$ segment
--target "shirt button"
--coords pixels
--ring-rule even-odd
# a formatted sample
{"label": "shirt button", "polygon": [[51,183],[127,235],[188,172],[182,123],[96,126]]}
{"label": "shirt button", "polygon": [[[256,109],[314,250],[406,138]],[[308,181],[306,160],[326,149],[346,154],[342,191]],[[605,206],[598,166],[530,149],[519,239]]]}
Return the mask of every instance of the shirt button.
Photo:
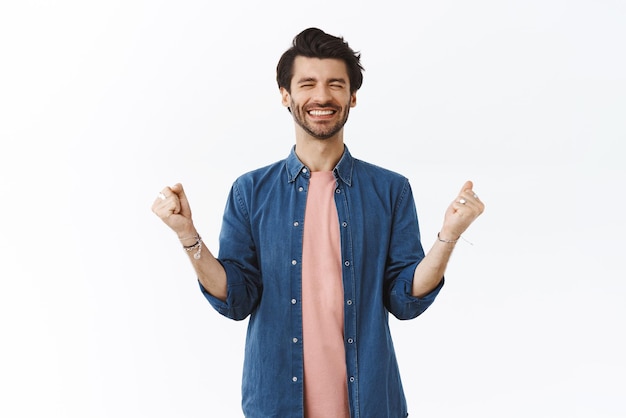
{"label": "shirt button", "polygon": [[344,263],[346,267],[350,265],[350,262],[346,260]]}
{"label": "shirt button", "polygon": [[297,261],[296,260],[292,260],[291,263],[292,265],[296,265],[297,263]]}
{"label": "shirt button", "polygon": [[294,228],[295,227],[299,226],[299,222],[297,221],[296,220],[293,224]]}
{"label": "shirt button", "polygon": [[298,189],[298,191],[302,192],[304,189],[301,185]]}
{"label": "shirt button", "polygon": [[354,339],[350,338],[346,341],[350,344],[354,343],[353,342],[353,340]]}
{"label": "shirt button", "polygon": [[349,378],[350,382],[354,382],[355,380],[356,379],[352,376]]}
{"label": "shirt button", "polygon": [[292,376],[292,380],[293,382],[297,382],[298,379],[295,375],[293,378]]}
{"label": "shirt button", "polygon": [[342,225],[344,228],[347,227],[348,223],[347,225],[347,222],[343,222]]}
{"label": "shirt button", "polygon": [[346,304],[347,302],[347,305],[352,305],[352,300],[347,300]]}
{"label": "shirt button", "polygon": [[337,194],[341,193],[341,191],[338,187],[335,191]]}
{"label": "shirt button", "polygon": [[294,297],[294,299],[291,299],[291,304],[294,305],[298,302],[297,301]]}
{"label": "shirt button", "polygon": [[292,341],[293,343],[297,343],[298,342],[298,338],[293,338]]}
{"label": "shirt button", "polygon": [[307,173],[308,169],[307,171],[307,168],[303,168],[302,171],[302,173]]}

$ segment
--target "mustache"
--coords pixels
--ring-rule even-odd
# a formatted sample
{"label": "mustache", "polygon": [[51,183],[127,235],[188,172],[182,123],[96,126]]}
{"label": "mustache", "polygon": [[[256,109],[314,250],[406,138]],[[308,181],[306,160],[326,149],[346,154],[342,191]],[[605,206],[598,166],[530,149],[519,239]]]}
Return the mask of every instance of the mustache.
{"label": "mustache", "polygon": [[312,103],[304,107],[304,111],[308,111],[312,109],[321,109],[340,110],[340,107],[337,106],[330,103]]}

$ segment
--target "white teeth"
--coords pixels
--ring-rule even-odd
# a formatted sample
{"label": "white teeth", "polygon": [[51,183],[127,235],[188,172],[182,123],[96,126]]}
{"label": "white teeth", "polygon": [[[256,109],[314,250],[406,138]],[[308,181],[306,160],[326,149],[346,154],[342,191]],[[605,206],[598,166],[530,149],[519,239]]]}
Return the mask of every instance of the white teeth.
{"label": "white teeth", "polygon": [[309,113],[314,116],[321,116],[334,114],[332,110],[313,110],[309,112]]}

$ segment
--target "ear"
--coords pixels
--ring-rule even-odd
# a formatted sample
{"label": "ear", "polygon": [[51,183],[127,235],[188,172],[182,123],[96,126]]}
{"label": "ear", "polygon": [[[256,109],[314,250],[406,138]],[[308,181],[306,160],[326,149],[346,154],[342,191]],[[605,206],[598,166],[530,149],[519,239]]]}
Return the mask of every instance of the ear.
{"label": "ear", "polygon": [[291,101],[289,92],[283,87],[280,87],[280,92],[282,100],[282,105],[286,107],[289,107]]}
{"label": "ear", "polygon": [[352,92],[354,93],[351,93],[350,102],[350,107],[353,108],[355,107],[357,103],[356,96],[356,92]]}

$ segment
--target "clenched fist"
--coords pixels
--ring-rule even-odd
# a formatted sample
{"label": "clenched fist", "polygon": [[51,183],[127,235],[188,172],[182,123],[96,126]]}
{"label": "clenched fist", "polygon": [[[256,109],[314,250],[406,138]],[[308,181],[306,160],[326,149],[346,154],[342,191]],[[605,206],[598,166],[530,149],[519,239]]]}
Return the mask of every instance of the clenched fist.
{"label": "clenched fist", "polygon": [[182,184],[178,183],[171,187],[165,187],[159,194],[152,205],[152,211],[181,238],[197,235],[193,224],[190,206],[184,191]]}
{"label": "clenched fist", "polygon": [[467,181],[463,186],[456,199],[453,201],[445,212],[444,221],[440,234],[442,240],[454,241],[458,239],[478,216],[483,213],[485,206],[473,190],[473,182]]}

